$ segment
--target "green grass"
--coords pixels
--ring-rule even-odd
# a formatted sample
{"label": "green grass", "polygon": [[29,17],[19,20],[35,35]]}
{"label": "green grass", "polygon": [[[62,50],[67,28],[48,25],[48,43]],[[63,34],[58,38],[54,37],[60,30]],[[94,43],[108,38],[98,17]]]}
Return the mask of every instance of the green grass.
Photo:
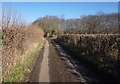
{"label": "green grass", "polygon": [[30,67],[33,63],[34,62],[36,57],[40,50],[44,45],[44,43],[40,43],[37,47],[37,48],[34,49],[30,52],[26,54],[26,58],[24,62],[24,63],[16,65],[12,73],[8,76],[7,77],[5,80],[2,81],[6,82],[19,82],[23,80],[24,80],[25,74],[30,74],[32,71],[32,67]]}

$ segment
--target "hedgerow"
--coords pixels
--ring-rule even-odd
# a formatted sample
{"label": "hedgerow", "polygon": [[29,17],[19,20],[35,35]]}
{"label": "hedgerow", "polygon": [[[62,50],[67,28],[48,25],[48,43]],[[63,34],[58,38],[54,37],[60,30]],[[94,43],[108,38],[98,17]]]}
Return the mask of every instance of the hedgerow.
{"label": "hedgerow", "polygon": [[119,78],[120,72],[119,73],[120,65],[120,34],[77,34],[79,35],[71,34],[66,34],[68,35],[63,35],[57,38],[57,42],[64,46],[66,47],[64,48],[66,48],[73,53],[74,53],[74,57],[86,60],[86,61],[90,62],[90,63],[95,65],[98,69],[111,74],[117,78]]}

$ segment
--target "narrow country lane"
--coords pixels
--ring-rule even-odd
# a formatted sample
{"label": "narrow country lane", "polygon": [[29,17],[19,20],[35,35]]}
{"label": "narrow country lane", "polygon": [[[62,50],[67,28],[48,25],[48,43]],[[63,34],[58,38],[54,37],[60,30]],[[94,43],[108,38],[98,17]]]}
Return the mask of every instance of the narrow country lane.
{"label": "narrow country lane", "polygon": [[23,84],[65,84],[120,84],[120,12],[120,4],[118,0],[113,0],[110,2],[107,0],[104,3],[100,0],[93,0],[96,2],[92,2],[88,0],[84,2],[78,1],[80,0],[75,1],[67,0],[62,2],[57,0],[51,1],[40,0],[40,2],[32,2],[32,0],[21,2],[8,2],[4,4],[5,0],[0,0],[4,2],[1,3],[2,7],[0,25],[0,84],[14,84],[18,83]]}
{"label": "narrow country lane", "polygon": [[103,84],[112,83],[112,79],[106,78],[98,72],[90,67],[86,66],[84,63],[80,62],[78,62],[75,60],[69,55],[56,43],[50,39],[46,39],[46,42],[43,49],[41,51],[39,55],[36,59],[36,61],[34,65],[34,68],[30,78],[30,82],[79,82],[79,84]]}

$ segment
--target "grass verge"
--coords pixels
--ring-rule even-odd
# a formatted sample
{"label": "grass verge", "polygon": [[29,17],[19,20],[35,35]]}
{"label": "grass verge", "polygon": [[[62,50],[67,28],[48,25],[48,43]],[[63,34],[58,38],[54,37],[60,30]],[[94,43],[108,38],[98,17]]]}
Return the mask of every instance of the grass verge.
{"label": "grass verge", "polygon": [[[25,75],[26,77],[26,74],[30,74],[32,71],[32,67],[31,66],[34,62],[36,57],[41,49],[43,48],[45,40],[44,42],[39,43],[37,47],[33,49],[32,50],[32,51],[27,53],[25,57],[26,57],[24,62],[21,64],[16,65],[13,71],[10,75],[6,77],[7,78],[2,81],[4,82],[26,82],[30,79],[26,79]],[[28,76],[27,78],[29,78]]]}

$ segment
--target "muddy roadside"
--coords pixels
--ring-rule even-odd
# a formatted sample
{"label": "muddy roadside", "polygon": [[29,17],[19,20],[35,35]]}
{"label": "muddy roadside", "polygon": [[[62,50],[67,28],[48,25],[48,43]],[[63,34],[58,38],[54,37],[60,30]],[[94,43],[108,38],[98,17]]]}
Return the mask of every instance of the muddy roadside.
{"label": "muddy roadside", "polygon": [[50,72],[49,70],[50,76],[50,81],[53,82],[80,82],[79,77],[78,77],[73,74],[69,72],[65,65],[65,63],[62,59],[61,61],[61,57],[58,53],[55,47],[51,42],[51,40],[49,40],[49,46],[50,50],[49,55],[49,68]]}
{"label": "muddy roadside", "polygon": [[60,55],[62,60],[65,61],[65,64],[69,71],[74,74],[78,76],[79,76],[80,80],[81,78],[85,80],[86,81],[82,81],[83,84],[109,84],[107,83],[114,84],[118,84],[116,80],[113,79],[115,78],[113,78],[107,74],[105,74],[102,72],[97,70],[96,68],[92,67],[92,65],[88,64],[86,64],[88,63],[81,60],[78,60],[73,58],[74,56],[74,54],[70,54],[70,52],[65,51],[64,48],[63,48],[54,41],[51,42],[55,45],[56,49]]}

